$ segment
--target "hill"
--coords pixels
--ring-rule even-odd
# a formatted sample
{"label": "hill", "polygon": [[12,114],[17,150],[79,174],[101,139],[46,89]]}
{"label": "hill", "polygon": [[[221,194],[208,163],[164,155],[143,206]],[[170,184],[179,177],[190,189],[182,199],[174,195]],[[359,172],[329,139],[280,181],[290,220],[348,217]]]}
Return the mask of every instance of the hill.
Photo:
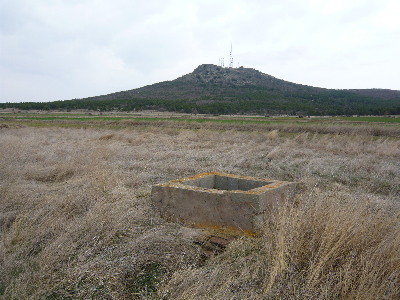
{"label": "hill", "polygon": [[225,68],[210,64],[203,64],[196,68],[193,72],[171,81],[162,82],[136,89],[90,98],[93,99],[106,100],[124,97],[135,98],[153,98],[173,100],[176,99],[201,100],[207,99],[212,101],[226,99],[235,99],[244,100],[243,95],[253,91],[264,90],[270,92],[293,92],[304,91],[312,89],[318,90],[320,89],[300,85],[285,81],[263,73],[254,69],[248,68]]}
{"label": "hill", "polygon": [[[377,89],[365,89],[337,90],[320,88],[298,84],[279,79],[251,68],[225,68],[210,64],[203,64],[190,73],[171,81],[162,82],[135,89],[82,99],[52,102],[44,106],[50,109],[76,109],[81,108],[107,110],[117,109],[127,111],[146,109],[151,109],[200,113],[224,114],[228,113],[295,114],[318,115],[350,115],[354,114],[369,115],[400,114],[400,91]],[[18,106],[21,110],[28,107],[33,108],[32,103]]]}
{"label": "hill", "polygon": [[[171,81],[167,81],[131,90],[90,98],[102,100],[108,99],[114,99],[123,97],[134,98],[153,98],[174,100],[175,99],[185,99],[194,100],[207,98],[211,98],[218,101],[223,95],[226,98],[238,98],[238,95],[245,95],[248,91],[263,90],[282,94],[293,93],[313,94],[317,95],[329,91],[337,91],[298,84],[279,79],[251,68],[225,68],[211,64],[203,64],[196,68],[193,72]],[[342,91],[385,100],[400,98],[400,91],[384,89],[351,89]],[[229,95],[234,91],[235,95]]]}

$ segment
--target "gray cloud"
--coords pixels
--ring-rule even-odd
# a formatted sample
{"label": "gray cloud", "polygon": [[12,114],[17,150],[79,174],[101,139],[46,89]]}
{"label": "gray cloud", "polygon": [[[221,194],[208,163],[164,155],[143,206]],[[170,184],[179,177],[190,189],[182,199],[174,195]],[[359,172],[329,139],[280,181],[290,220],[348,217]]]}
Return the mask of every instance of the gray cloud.
{"label": "gray cloud", "polygon": [[305,0],[274,0],[266,1],[248,0],[216,1],[204,0],[186,1],[180,0],[170,1],[86,0],[79,1],[15,0],[0,2],[0,102],[45,101],[86,97],[134,88],[166,80],[171,80],[190,72],[201,63],[218,63],[219,58],[224,57],[227,65],[232,42],[235,64],[251,67],[280,78],[298,83],[329,88],[388,88],[400,90],[398,79],[400,43],[400,22],[397,17],[400,13],[400,7],[396,0],[347,0],[327,1]]}

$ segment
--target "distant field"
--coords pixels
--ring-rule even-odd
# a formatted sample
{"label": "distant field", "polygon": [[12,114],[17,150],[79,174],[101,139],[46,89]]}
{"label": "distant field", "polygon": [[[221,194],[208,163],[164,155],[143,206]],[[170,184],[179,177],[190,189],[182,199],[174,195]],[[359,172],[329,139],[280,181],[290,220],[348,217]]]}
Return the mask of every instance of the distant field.
{"label": "distant field", "polygon": [[141,114],[131,115],[123,115],[109,114],[105,113],[101,115],[66,113],[49,113],[37,114],[17,113],[13,114],[7,113],[0,113],[0,118],[8,120],[21,120],[25,119],[49,121],[60,120],[93,121],[112,121],[131,120],[133,119],[139,121],[161,121],[165,120],[182,121],[202,123],[205,122],[231,123],[250,124],[266,124],[286,122],[289,123],[314,123],[318,122],[327,123],[337,123],[338,121],[342,121],[352,123],[400,123],[400,117],[395,118],[391,117],[317,117],[309,118],[287,117],[274,117],[252,116],[207,116],[184,114],[166,116],[155,113],[151,114],[148,116],[141,116]]}
{"label": "distant field", "polygon": [[306,132],[316,134],[366,135],[364,136],[400,138],[400,118],[372,117],[315,117],[309,118],[287,117],[241,116],[222,116],[200,115],[180,114],[149,112],[133,114],[101,113],[103,114],[76,113],[4,113],[0,114],[0,122],[9,122],[14,125],[34,127],[54,127],[77,128],[88,127],[122,129],[133,127],[152,127],[198,129],[220,130],[257,131],[261,132],[277,130],[280,135]]}

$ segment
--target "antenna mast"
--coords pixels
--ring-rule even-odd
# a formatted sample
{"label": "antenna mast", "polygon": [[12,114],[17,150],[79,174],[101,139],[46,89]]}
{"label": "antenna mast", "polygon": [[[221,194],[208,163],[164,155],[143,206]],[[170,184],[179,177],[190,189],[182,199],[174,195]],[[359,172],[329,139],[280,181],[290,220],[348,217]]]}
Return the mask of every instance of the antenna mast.
{"label": "antenna mast", "polygon": [[229,68],[233,68],[233,62],[232,47],[232,42],[231,44],[230,59]]}

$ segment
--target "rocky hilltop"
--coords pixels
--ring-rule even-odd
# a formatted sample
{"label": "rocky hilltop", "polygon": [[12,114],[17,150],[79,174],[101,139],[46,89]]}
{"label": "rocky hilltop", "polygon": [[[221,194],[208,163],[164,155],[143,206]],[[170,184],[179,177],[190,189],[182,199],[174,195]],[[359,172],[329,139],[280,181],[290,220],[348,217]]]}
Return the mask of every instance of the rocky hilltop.
{"label": "rocky hilltop", "polygon": [[218,85],[251,86],[258,86],[267,88],[288,89],[296,89],[299,85],[279,79],[267,74],[261,72],[252,68],[245,68],[241,67],[237,68],[225,68],[211,64],[203,64],[196,68],[193,72],[183,76],[175,80],[177,82],[187,82],[200,84],[205,83],[209,83]]}

